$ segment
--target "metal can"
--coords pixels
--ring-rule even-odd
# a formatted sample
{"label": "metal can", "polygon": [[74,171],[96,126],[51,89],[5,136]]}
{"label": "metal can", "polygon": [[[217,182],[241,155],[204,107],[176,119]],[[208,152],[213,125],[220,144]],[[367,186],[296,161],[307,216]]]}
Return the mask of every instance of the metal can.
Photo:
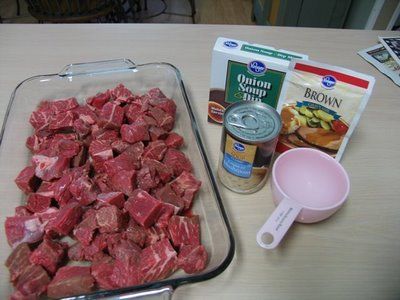
{"label": "metal can", "polygon": [[218,167],[218,176],[221,182],[228,188],[239,193],[252,193],[260,189],[265,184],[270,168],[271,163],[282,124],[280,116],[275,109],[266,104],[259,102],[238,102],[229,106],[224,113],[223,128],[221,142],[221,150]]}

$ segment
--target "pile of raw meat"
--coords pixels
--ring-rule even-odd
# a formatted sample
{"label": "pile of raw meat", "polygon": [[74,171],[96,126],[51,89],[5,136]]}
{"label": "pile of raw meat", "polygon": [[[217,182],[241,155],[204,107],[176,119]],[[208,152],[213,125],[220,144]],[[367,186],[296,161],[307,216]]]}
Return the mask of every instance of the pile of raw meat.
{"label": "pile of raw meat", "polygon": [[[15,291],[10,299],[36,299],[43,293],[54,298],[86,293],[96,289],[112,289],[137,285],[166,278],[179,268],[190,274],[205,269],[208,255],[200,240],[199,216],[191,214],[192,202],[202,183],[193,176],[191,162],[179,149],[184,143],[183,137],[172,131],[175,122],[176,106],[173,100],[168,98],[157,88],[152,89],[146,94],[137,96],[121,84],[115,88],[88,98],[85,105],[79,105],[75,98],[42,102],[31,115],[29,121],[35,133],[27,139],[26,144],[33,154],[30,165],[23,169],[14,181],[27,196],[26,205],[17,207],[14,216],[6,218],[5,229],[8,241],[13,250],[6,262]],[[86,263],[70,264],[72,260]]]}

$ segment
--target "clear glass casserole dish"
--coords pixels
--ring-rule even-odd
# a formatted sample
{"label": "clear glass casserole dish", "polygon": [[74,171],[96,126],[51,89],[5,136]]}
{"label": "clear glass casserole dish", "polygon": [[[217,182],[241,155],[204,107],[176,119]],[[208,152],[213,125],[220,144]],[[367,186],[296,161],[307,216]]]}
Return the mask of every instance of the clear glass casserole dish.
{"label": "clear glass casserole dish", "polygon": [[12,293],[13,288],[9,280],[9,274],[4,262],[12,250],[6,241],[4,229],[5,217],[14,215],[14,208],[25,203],[26,196],[18,189],[14,182],[15,177],[30,161],[31,153],[25,146],[26,138],[32,134],[32,128],[28,121],[31,113],[43,99],[59,99],[74,96],[82,103],[87,97],[122,83],[137,94],[142,94],[154,87],[160,88],[166,96],[174,99],[177,105],[177,117],[174,130],[183,136],[185,140],[183,151],[191,160],[196,177],[202,181],[202,187],[194,202],[193,213],[200,215],[201,239],[209,254],[209,259],[206,269],[197,274],[189,275],[180,270],[167,279],[138,286],[106,291],[98,291],[85,295],[76,296],[68,299],[90,299],[97,298],[130,299],[130,294],[150,290],[154,290],[149,294],[171,295],[173,289],[182,284],[206,280],[216,276],[226,269],[234,256],[234,240],[228,220],[222,204],[216,181],[211,170],[192,108],[187,96],[179,71],[172,65],[165,63],[153,63],[138,65],[127,59],[68,65],[59,74],[41,75],[28,78],[18,85],[11,96],[0,135],[0,185],[1,231],[0,256],[1,266],[0,283],[1,295],[6,296]]}

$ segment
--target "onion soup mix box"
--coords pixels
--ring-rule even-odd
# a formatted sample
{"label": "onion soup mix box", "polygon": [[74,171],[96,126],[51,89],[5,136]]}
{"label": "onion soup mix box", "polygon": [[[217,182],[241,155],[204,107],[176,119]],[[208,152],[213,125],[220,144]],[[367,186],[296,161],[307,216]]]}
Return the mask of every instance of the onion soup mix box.
{"label": "onion soup mix box", "polygon": [[240,101],[256,101],[263,102],[275,108],[277,107],[278,101],[290,61],[294,58],[301,59],[308,59],[307,55],[285,50],[278,50],[272,47],[255,44],[219,37],[216,42],[213,49],[211,73],[211,79],[208,109],[208,122],[221,124],[223,119],[223,114],[225,110],[230,104]]}

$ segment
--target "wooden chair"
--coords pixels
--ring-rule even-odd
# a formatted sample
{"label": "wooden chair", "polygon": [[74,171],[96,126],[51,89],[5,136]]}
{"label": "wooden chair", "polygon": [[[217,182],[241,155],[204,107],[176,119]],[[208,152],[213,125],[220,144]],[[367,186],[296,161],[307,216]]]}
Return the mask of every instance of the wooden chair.
{"label": "wooden chair", "polygon": [[88,22],[94,20],[101,21],[101,19],[111,22],[119,22],[126,19],[125,18],[120,0],[24,0],[27,1],[29,13],[41,23],[47,22],[54,23],[73,23]]}

